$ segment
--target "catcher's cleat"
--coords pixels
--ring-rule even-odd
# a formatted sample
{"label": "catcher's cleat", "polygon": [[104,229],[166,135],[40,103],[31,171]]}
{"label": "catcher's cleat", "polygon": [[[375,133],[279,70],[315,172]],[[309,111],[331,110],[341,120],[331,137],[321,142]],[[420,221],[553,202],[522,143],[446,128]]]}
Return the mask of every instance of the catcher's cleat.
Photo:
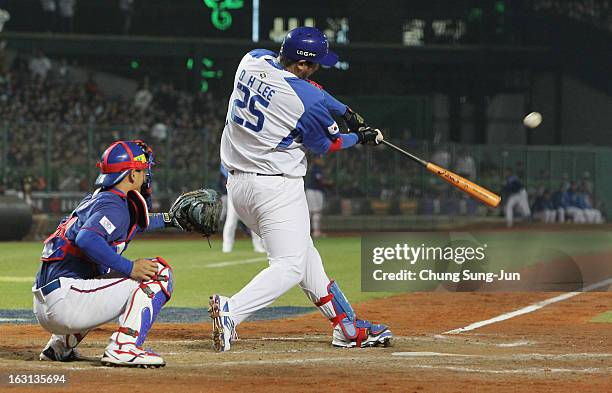
{"label": "catcher's cleat", "polygon": [[[350,348],[355,347],[366,348],[364,347],[382,346],[386,347],[391,346],[392,334],[386,325],[378,324],[373,324],[368,321],[357,319],[353,323],[353,329],[347,329],[341,323],[334,327],[333,333],[332,346]],[[348,332],[354,332],[353,336],[349,336]]]}
{"label": "catcher's cleat", "polygon": [[165,361],[161,356],[149,350],[145,350],[133,344],[127,344],[119,345],[115,344],[113,348],[107,347],[101,360],[102,365],[106,366],[119,367],[153,368],[157,368],[165,366]]}
{"label": "catcher's cleat", "polygon": [[228,302],[229,298],[215,294],[210,297],[208,313],[213,321],[212,338],[212,345],[214,350],[220,352],[229,351],[233,341],[238,338],[235,329],[235,325],[230,315]]}
{"label": "catcher's cleat", "polygon": [[76,348],[68,346],[66,342],[70,342],[74,345],[77,345],[81,341],[84,336],[79,334],[71,335],[56,335],[54,334],[49,341],[43,350],[39,355],[39,360],[44,361],[57,361],[66,362],[87,360]]}
{"label": "catcher's cleat", "polygon": [[71,348],[66,351],[59,349],[54,348],[53,346],[49,346],[44,349],[39,355],[39,360],[44,361],[59,361],[64,362],[79,361],[86,360],[80,353],[76,348]]}

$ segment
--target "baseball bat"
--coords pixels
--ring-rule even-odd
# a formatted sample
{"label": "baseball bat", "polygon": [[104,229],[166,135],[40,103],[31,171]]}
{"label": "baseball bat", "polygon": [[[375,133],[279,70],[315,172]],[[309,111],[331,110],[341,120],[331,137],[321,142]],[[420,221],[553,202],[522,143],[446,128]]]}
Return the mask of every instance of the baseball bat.
{"label": "baseball bat", "polygon": [[500,204],[501,200],[500,196],[468,180],[433,163],[424,160],[383,139],[382,143],[401,153],[424,167],[431,172],[455,187],[468,194],[480,201],[493,208],[495,208]]}

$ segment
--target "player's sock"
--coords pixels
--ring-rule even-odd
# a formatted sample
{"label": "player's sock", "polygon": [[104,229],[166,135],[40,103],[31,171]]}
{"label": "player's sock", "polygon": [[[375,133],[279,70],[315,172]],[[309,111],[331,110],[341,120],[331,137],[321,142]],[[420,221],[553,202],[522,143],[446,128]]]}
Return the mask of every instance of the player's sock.
{"label": "player's sock", "polygon": [[387,346],[390,342],[392,335],[387,326],[380,324],[374,324],[368,321],[358,319],[352,307],[335,281],[331,281],[328,286],[328,294],[315,303],[325,317],[329,319],[334,328],[332,345],[342,347],[359,347],[374,346],[380,344]]}

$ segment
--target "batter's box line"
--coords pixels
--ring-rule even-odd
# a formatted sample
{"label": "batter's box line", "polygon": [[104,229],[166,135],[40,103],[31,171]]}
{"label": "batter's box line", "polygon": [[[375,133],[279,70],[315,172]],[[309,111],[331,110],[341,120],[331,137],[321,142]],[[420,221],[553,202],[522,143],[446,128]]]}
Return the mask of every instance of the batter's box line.
{"label": "batter's box line", "polygon": [[549,305],[569,299],[582,293],[588,292],[611,285],[612,283],[612,277],[583,288],[583,291],[579,292],[572,292],[566,293],[538,302],[532,304],[514,311],[502,314],[493,318],[473,323],[467,326],[460,328],[447,331],[441,334],[459,334],[486,326],[495,323],[500,322],[519,316],[533,312]]}
{"label": "batter's box line", "polygon": [[483,369],[466,367],[452,366],[417,365],[410,365],[409,368],[430,369],[446,370],[460,372],[480,373],[491,374],[535,374],[558,373],[573,373],[596,374],[606,374],[612,371],[611,367],[598,368],[598,367],[578,369],[558,368],[550,368],[546,367],[540,368],[533,368],[535,367],[520,369]]}

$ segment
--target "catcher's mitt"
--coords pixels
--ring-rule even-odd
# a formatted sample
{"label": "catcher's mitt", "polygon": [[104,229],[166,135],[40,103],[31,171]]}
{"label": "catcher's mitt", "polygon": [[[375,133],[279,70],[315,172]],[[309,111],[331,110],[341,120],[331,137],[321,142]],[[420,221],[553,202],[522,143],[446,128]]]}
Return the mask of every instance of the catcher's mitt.
{"label": "catcher's mitt", "polygon": [[183,230],[197,232],[207,236],[214,234],[218,229],[222,204],[218,194],[215,190],[209,189],[198,189],[181,194],[171,206],[168,213],[173,225]]}

